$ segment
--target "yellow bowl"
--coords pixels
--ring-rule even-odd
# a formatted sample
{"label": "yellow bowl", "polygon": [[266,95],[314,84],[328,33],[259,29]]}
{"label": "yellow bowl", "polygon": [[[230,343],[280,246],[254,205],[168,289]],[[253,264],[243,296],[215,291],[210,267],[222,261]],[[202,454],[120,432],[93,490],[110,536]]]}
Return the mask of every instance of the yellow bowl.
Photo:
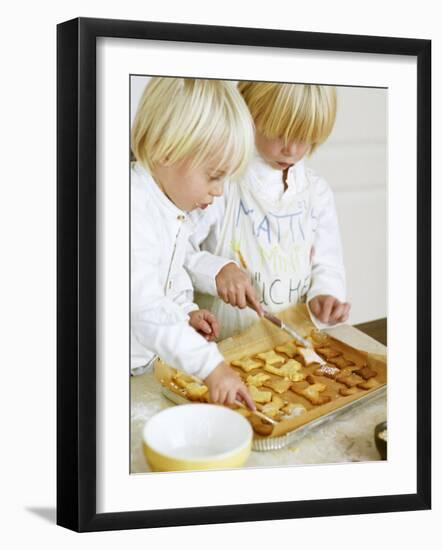
{"label": "yellow bowl", "polygon": [[250,454],[253,434],[252,429],[248,421],[239,414],[225,407],[217,405],[196,403],[168,408],[158,413],[146,422],[143,432],[143,448],[146,459],[153,471],[169,471],[223,469],[239,467],[243,465]]}

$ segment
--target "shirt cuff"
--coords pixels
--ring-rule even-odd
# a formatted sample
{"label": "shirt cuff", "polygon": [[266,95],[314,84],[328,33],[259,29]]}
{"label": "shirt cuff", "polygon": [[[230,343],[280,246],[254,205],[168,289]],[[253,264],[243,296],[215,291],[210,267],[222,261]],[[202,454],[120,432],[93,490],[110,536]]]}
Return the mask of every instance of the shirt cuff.
{"label": "shirt cuff", "polygon": [[234,260],[228,259],[210,254],[207,254],[204,258],[199,260],[198,266],[198,270],[190,274],[192,282],[195,288],[201,293],[217,296],[216,281],[216,277],[226,264],[233,263],[238,266],[237,262]]}
{"label": "shirt cuff", "polygon": [[209,355],[204,363],[204,366],[197,371],[193,373],[204,381],[213,371],[221,363],[225,361],[216,344],[212,342],[213,343],[209,343],[210,349]]}
{"label": "shirt cuff", "polygon": [[181,306],[182,310],[188,315],[193,311],[195,311],[199,309],[198,305],[192,302],[186,304]]}

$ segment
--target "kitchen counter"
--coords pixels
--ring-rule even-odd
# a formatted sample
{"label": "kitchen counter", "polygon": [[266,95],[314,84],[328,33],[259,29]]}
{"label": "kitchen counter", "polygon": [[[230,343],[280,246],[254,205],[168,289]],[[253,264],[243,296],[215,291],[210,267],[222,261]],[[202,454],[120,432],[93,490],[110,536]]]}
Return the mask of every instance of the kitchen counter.
{"label": "kitchen counter", "polygon": [[[384,394],[372,401],[350,411],[340,414],[333,420],[313,429],[301,439],[283,449],[266,452],[252,452],[244,467],[261,467],[300,464],[312,464],[368,461],[380,459],[373,439],[374,427],[387,418],[386,395]],[[163,409],[174,405],[161,394],[161,386],[155,379],[153,373],[148,372],[140,376],[131,377],[131,473],[144,473],[150,471],[143,454],[141,442],[142,430],[145,423],[151,416]],[[354,347],[371,353],[386,354],[386,347],[382,344],[354,327],[345,324],[326,331],[332,336],[345,342]]]}

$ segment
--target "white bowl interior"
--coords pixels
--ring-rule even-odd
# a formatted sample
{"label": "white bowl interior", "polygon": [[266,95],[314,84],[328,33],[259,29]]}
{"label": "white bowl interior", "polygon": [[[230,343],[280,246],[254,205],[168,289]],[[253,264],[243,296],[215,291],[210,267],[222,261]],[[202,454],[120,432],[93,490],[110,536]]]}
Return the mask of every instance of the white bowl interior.
{"label": "white bowl interior", "polygon": [[203,460],[220,458],[245,447],[252,440],[252,429],[248,421],[237,413],[225,407],[216,405],[195,403],[173,407],[164,410],[154,416],[146,423],[143,433],[144,440],[150,448],[162,454],[173,458],[182,459]]}

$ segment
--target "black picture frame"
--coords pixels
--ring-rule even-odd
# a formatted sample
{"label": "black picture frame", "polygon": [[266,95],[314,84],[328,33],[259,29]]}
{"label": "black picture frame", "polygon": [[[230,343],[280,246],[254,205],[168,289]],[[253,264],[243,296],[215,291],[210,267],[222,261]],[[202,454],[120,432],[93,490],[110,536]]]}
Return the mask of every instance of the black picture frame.
{"label": "black picture frame", "polygon": [[[431,334],[431,41],[405,38],[346,35],[278,30],[83,18],[79,18],[57,25],[57,376],[57,524],[78,532],[233,522],[419,510],[429,509],[431,505],[431,394],[430,390]],[[344,498],[295,502],[267,503],[108,513],[96,513],[96,322],[96,253],[96,43],[97,37],[106,37],[317,50],[344,52],[390,54],[416,57],[417,64],[417,247],[417,493],[354,498]]]}

